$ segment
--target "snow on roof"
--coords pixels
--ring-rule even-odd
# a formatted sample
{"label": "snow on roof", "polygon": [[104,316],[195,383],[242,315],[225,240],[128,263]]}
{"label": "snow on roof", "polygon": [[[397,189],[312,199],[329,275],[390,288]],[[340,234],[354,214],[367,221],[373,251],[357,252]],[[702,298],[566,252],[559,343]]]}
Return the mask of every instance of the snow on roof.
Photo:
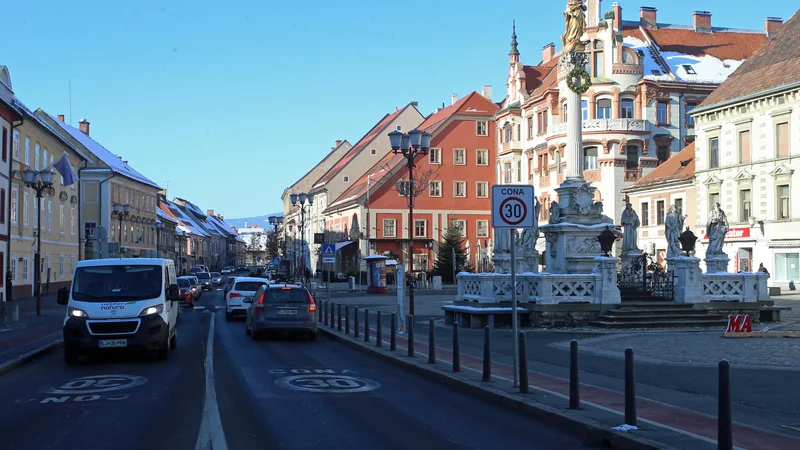
{"label": "snow on roof", "polygon": [[157,216],[157,218],[162,220],[163,221],[168,221],[172,223],[178,224],[179,222],[175,219],[164,212],[161,208],[157,208],[156,210]]}
{"label": "snow on roof", "polygon": [[211,237],[204,229],[197,225],[197,223],[177,205],[173,203],[168,203],[167,205],[170,211],[183,225],[190,233],[205,237]]}
{"label": "snow on roof", "polygon": [[90,158],[78,149],[49,124],[36,115],[23,103],[17,97],[13,97],[13,106],[17,107],[21,111],[28,117],[36,121],[38,125],[42,127],[48,131],[62,143],[77,154],[83,159],[87,160],[91,160]]}
{"label": "snow on roof", "polygon": [[122,161],[115,155],[96,141],[81,131],[51,116],[49,116],[60,128],[66,132],[110,168],[113,172],[127,177],[139,182],[161,189],[159,185],[154,182]]}

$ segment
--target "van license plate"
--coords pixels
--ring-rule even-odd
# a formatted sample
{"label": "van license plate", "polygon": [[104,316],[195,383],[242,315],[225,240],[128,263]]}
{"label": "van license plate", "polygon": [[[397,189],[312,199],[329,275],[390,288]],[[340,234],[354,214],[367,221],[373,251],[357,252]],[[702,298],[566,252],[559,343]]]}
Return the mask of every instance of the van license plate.
{"label": "van license plate", "polygon": [[289,310],[279,310],[278,313],[280,315],[295,315],[297,314],[297,310],[296,309],[293,309]]}
{"label": "van license plate", "polygon": [[117,339],[113,340],[99,340],[99,348],[110,348],[123,347],[127,347],[127,339]]}

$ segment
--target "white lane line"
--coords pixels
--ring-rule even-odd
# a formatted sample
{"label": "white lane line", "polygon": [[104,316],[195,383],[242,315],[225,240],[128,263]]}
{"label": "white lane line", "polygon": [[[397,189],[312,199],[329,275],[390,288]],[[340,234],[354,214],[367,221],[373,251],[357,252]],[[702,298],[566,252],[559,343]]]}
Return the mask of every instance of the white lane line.
{"label": "white lane line", "polygon": [[205,362],[205,397],[200,429],[196,443],[195,450],[228,450],[221,419],[215,388],[213,357],[213,345],[216,315],[211,317]]}

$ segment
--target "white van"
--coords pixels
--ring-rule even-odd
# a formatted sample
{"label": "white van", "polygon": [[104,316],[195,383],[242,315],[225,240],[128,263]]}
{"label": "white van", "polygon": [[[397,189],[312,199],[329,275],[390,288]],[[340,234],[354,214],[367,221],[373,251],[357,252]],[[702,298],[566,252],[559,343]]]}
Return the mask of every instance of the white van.
{"label": "white van", "polygon": [[61,288],[58,292],[58,303],[68,306],[63,328],[65,362],[69,364],[77,363],[81,355],[108,350],[139,349],[154,350],[161,359],[168,359],[171,349],[177,345],[177,323],[180,298],[180,289],[177,284],[174,264],[171,260],[142,258],[82,260],[76,265],[71,288]]}

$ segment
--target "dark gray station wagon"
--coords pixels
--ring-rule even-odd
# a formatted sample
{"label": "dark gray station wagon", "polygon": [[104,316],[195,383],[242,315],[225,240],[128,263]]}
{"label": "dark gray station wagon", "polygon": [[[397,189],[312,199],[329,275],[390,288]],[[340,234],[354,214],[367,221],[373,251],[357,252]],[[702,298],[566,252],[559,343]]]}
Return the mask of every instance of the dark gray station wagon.
{"label": "dark gray station wagon", "polygon": [[307,289],[301,286],[291,284],[277,285],[262,285],[251,298],[244,301],[250,304],[246,314],[246,333],[255,340],[268,333],[303,333],[312,340],[316,340],[317,330],[317,308],[312,296]]}

